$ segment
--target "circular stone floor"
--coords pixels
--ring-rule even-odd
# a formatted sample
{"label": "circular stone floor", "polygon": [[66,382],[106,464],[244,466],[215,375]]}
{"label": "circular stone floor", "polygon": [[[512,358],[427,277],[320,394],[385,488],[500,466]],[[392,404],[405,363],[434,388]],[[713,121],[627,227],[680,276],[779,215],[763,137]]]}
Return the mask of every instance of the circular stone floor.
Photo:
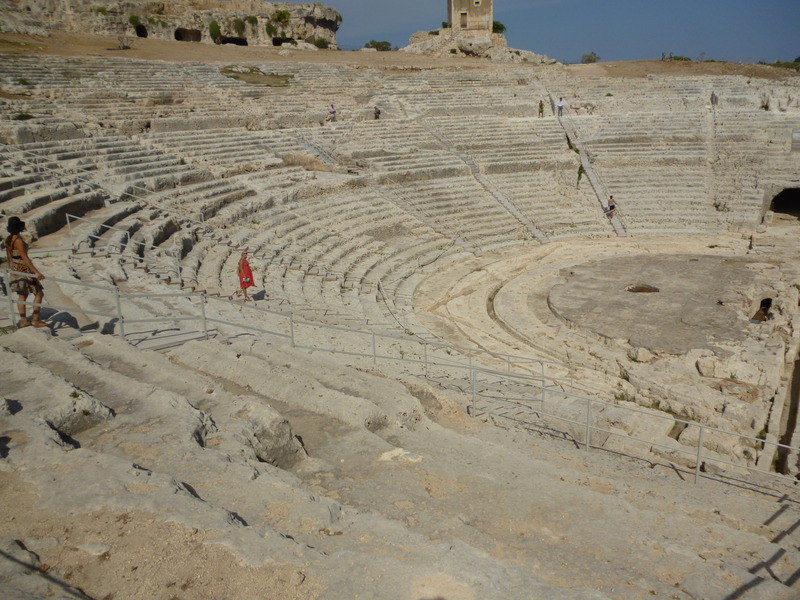
{"label": "circular stone floor", "polygon": [[[657,352],[681,354],[693,349],[710,348],[717,343],[737,343],[746,338],[750,315],[745,315],[749,304],[741,292],[748,289],[754,281],[754,272],[746,266],[753,261],[712,256],[692,255],[639,255],[592,261],[572,267],[565,273],[568,281],[553,287],[548,298],[550,309],[562,320],[605,337],[628,340],[631,345]],[[648,286],[659,290],[648,293],[627,291],[638,286]],[[524,290],[524,274],[508,285]]]}

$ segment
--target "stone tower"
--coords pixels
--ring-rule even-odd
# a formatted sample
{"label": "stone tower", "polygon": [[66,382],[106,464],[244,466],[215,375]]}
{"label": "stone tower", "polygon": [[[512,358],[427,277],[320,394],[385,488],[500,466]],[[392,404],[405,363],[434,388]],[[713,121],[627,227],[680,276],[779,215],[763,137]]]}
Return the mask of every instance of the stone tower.
{"label": "stone tower", "polygon": [[463,30],[492,32],[493,24],[493,0],[448,0],[448,19],[454,31]]}

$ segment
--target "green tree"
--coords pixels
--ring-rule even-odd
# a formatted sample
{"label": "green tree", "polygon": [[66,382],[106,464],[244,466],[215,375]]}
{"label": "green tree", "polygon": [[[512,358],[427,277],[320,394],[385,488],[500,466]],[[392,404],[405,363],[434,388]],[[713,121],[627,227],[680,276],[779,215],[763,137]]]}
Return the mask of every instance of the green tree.
{"label": "green tree", "polygon": [[287,24],[289,21],[291,16],[288,10],[277,10],[272,16],[272,20],[278,23],[283,24]]}
{"label": "green tree", "polygon": [[493,33],[497,34],[501,34],[505,33],[507,29],[505,25],[498,21],[493,21]]}
{"label": "green tree", "polygon": [[235,18],[233,21],[233,28],[237,35],[241,38],[244,34],[245,28],[245,22],[239,18]]}
{"label": "green tree", "polygon": [[364,48],[373,48],[379,51],[391,51],[391,43],[387,41],[378,41],[372,40],[370,42],[365,43]]}
{"label": "green tree", "polygon": [[214,20],[210,22],[209,27],[209,34],[213,41],[221,36],[221,31],[218,22]]}
{"label": "green tree", "polygon": [[590,64],[598,62],[601,58],[594,52],[590,52],[592,53],[582,55],[581,62],[584,64]]}

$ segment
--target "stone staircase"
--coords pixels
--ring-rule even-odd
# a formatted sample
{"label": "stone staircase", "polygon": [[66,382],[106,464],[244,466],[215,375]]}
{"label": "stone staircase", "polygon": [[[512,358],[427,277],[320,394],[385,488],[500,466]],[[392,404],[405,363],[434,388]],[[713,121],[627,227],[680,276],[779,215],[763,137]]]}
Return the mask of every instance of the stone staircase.
{"label": "stone staircase", "polygon": [[[12,507],[0,525],[51,566],[51,576],[78,559],[87,564],[88,540],[110,550],[105,568],[114,567],[136,534],[119,535],[118,528],[97,517],[103,510],[135,522],[148,512],[162,535],[168,526],[176,539],[197,530],[215,533],[199,547],[205,552],[223,551],[258,566],[269,555],[274,565],[298,563],[306,578],[324,581],[329,596],[341,599],[386,583],[386,572],[426,583],[425,589],[447,594],[454,581],[484,598],[545,597],[568,600],[662,596],[790,600],[800,567],[795,550],[800,513],[789,486],[763,482],[755,492],[708,480],[696,486],[681,481],[674,471],[600,452],[587,452],[534,431],[509,412],[494,423],[487,419],[463,420],[469,394],[437,390],[392,370],[352,367],[339,360],[246,339],[189,343],[165,355],[132,348],[114,337],[94,334],[57,338],[27,329],[2,338],[4,393],[15,399],[0,419],[0,435],[5,436],[3,462],[23,472],[19,481],[2,474],[6,492],[34,489],[37,501]],[[66,575],[68,582],[97,597],[106,592],[79,572]],[[408,597],[399,578],[381,597]],[[191,560],[192,551],[174,548],[172,560]],[[138,568],[162,586],[161,575],[144,564]],[[59,517],[53,525],[37,510],[53,510]],[[513,560],[491,549],[514,547]],[[409,549],[401,560],[394,557],[397,544]],[[91,536],[83,533],[83,520],[92,519]],[[236,566],[222,572],[237,581]],[[155,535],[149,550],[162,553]],[[359,568],[359,578],[341,575]],[[28,585],[7,574],[14,586]]]}

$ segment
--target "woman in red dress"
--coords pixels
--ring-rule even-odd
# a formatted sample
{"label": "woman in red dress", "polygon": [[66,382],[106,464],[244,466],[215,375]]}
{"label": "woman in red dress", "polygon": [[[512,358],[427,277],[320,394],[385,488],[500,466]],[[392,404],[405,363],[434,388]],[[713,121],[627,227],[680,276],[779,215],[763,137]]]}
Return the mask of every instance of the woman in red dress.
{"label": "woman in red dress", "polygon": [[250,301],[251,299],[248,295],[247,288],[254,286],[252,271],[247,258],[248,252],[244,250],[238,263],[238,275],[240,284],[240,288],[236,293],[237,296],[244,295],[244,301]]}

